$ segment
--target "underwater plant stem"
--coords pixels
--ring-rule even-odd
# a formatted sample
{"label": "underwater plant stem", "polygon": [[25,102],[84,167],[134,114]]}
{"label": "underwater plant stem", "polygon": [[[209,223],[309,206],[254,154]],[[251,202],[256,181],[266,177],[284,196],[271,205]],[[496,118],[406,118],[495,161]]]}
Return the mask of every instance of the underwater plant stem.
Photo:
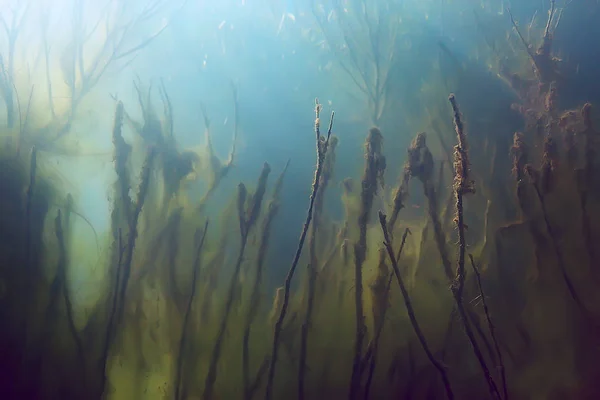
{"label": "underwater plant stem", "polygon": [[[202,249],[205,241],[209,225],[209,220],[207,219],[204,225],[204,229],[197,245],[193,267],[193,272],[190,293],[187,304],[183,322],[178,354],[176,375],[175,384],[175,400],[180,400],[181,384],[181,377],[183,366],[183,358],[186,342],[186,334],[196,289]],[[199,231],[197,231],[196,237],[199,237]]]}
{"label": "underwater plant stem", "polygon": [[321,104],[316,100],[315,112],[316,116],[315,123],[316,144],[317,158],[317,164],[312,185],[309,206],[295,255],[285,280],[283,300],[279,314],[275,324],[274,331],[271,357],[269,366],[265,396],[265,400],[272,400],[273,396],[273,387],[281,335],[283,328],[283,323],[288,309],[291,289],[291,283],[301,255],[304,244],[312,218],[316,196],[318,192],[326,154],[332,130],[334,117],[334,112],[331,113],[328,131],[325,139],[322,138],[320,132],[320,118]]}
{"label": "underwater plant stem", "polygon": [[597,132],[595,131],[592,123],[591,112],[592,104],[586,103],[581,110],[584,126],[583,136],[585,141],[584,147],[585,151],[584,158],[584,168],[576,176],[578,184],[580,201],[581,213],[582,234],[587,249],[590,266],[600,266],[597,248],[593,245],[591,220],[589,216],[588,203],[590,192],[590,186],[592,185],[594,173],[594,166],[596,158],[596,151],[593,145]]}
{"label": "underwater plant stem", "polygon": [[216,341],[213,348],[208,373],[206,377],[203,395],[203,400],[210,400],[212,399],[217,373],[217,368],[227,327],[230,314],[236,297],[236,293],[239,283],[239,277],[250,232],[258,219],[267,183],[267,179],[271,169],[268,163],[264,163],[258,182],[258,186],[249,203],[248,209],[244,209],[248,194],[243,183],[238,184],[238,195],[237,204],[241,242],[238,256],[230,282],[226,303],[223,312]]}
{"label": "underwater plant stem", "polygon": [[301,329],[301,336],[300,351],[298,371],[298,400],[305,400],[305,385],[307,365],[308,343],[308,339],[312,323],[315,296],[319,261],[317,255],[317,239],[321,217],[323,211],[325,195],[332,172],[335,156],[335,150],[337,139],[334,137],[330,144],[329,151],[324,160],[323,172],[321,176],[321,185],[320,190],[316,196],[312,223],[311,228],[311,235],[309,239],[309,262],[307,268],[308,279],[307,286],[306,311],[303,323]]}
{"label": "underwater plant stem", "polygon": [[465,229],[463,217],[463,197],[461,191],[456,189],[457,204],[457,222],[459,241],[459,256],[457,274],[452,286],[452,291],[456,304],[456,308],[463,322],[463,327],[486,379],[492,398],[497,399],[502,398],[488,368],[483,355],[475,337],[474,332],[469,322],[463,301],[463,297],[465,278],[465,254],[466,250]]}
{"label": "underwater plant stem", "polygon": [[57,272],[62,283],[62,292],[65,305],[68,327],[75,343],[78,360],[80,364],[82,381],[81,384],[85,389],[86,375],[86,368],[85,355],[82,342],[75,325],[73,313],[73,308],[69,293],[67,281],[67,273],[66,269],[68,264],[66,242],[62,224],[61,212],[59,208],[55,222],[55,233],[57,238],[59,249],[59,256]]}
{"label": "underwater plant stem", "polygon": [[446,239],[438,212],[438,206],[437,197],[432,181],[425,181],[423,185],[424,194],[428,201],[428,211],[433,227],[435,241],[439,252],[446,277],[451,280],[453,275],[450,258],[446,246]]}
{"label": "underwater plant stem", "polygon": [[389,222],[388,230],[393,234],[393,230],[398,217],[400,212],[405,206],[404,202],[408,196],[408,188],[410,181],[411,177],[410,170],[408,165],[406,165],[403,172],[401,181],[394,193],[393,202],[393,207]]}
{"label": "underwater plant stem", "polygon": [[124,255],[122,272],[123,271],[122,281],[120,285],[118,294],[119,298],[118,303],[119,308],[117,318],[118,322],[122,316],[126,292],[131,271],[131,268],[137,235],[137,227],[139,218],[148,192],[153,163],[157,151],[153,146],[149,151],[142,168],[140,183],[138,190],[136,204],[132,215],[132,219],[129,222],[129,227],[127,244]]}
{"label": "underwater plant stem", "polygon": [[589,318],[588,312],[583,302],[579,296],[576,289],[567,272],[563,254],[556,237],[556,234],[549,220],[548,213],[546,207],[546,202],[537,182],[534,182],[533,185],[535,192],[539,201],[545,226],[551,240],[552,246],[561,274],[569,292],[574,301],[586,318]]}
{"label": "underwater plant stem", "polygon": [[[118,255],[115,267],[116,271],[115,286],[113,297],[106,328],[101,361],[101,369],[102,373],[100,390],[100,394],[103,393],[106,380],[106,365],[111,343],[113,339],[116,328],[122,317],[126,292],[130,275],[137,234],[137,226],[140,214],[143,207],[148,190],[153,161],[156,155],[156,149],[152,147],[149,152],[142,168],[141,179],[138,190],[137,201],[132,216],[131,220],[127,220],[128,228],[128,236],[126,244],[123,249],[122,228],[117,228],[116,250]],[[121,193],[123,197],[123,205],[126,207],[130,206],[129,197],[126,193]],[[119,154],[119,147],[123,148],[122,145],[115,145]],[[119,181],[122,181],[123,177],[119,174]],[[119,137],[122,139],[119,126]],[[117,125],[118,118],[116,118],[115,125]],[[120,171],[125,174],[125,169]],[[122,113],[122,102],[120,107]]]}
{"label": "underwater plant stem", "polygon": [[317,266],[312,262],[310,262],[307,267],[308,277],[308,287],[305,319],[301,328],[301,339],[299,363],[298,378],[298,400],[305,400],[305,390],[306,370],[308,346],[308,339],[314,308],[314,302],[317,277]]}
{"label": "underwater plant stem", "polygon": [[243,338],[242,357],[244,396],[244,400],[251,400],[258,384],[259,380],[266,371],[268,364],[268,359],[265,359],[258,372],[254,383],[251,383],[250,370],[250,347],[249,343],[250,339],[251,327],[259,311],[261,292],[260,290],[264,268],[265,260],[267,255],[271,231],[273,222],[280,208],[279,201],[279,195],[285,174],[289,166],[289,159],[275,184],[273,196],[268,206],[267,214],[264,220],[258,253],[257,264],[255,274],[255,278],[252,290],[248,312],[246,319]]}
{"label": "underwater plant stem", "polygon": [[112,303],[107,322],[106,327],[102,353],[100,362],[101,366],[101,383],[98,395],[102,397],[106,381],[106,370],[109,351],[114,332],[115,317],[117,313],[118,301],[118,286],[120,278],[120,272],[122,264],[123,255],[122,236],[122,232],[120,228],[118,230],[117,242],[116,242],[118,258],[115,266],[116,270],[115,289],[112,298]]}
{"label": "underwater plant stem", "polygon": [[503,399],[508,400],[508,392],[506,378],[506,371],[501,352],[498,340],[497,340],[495,327],[491,318],[483,287],[481,280],[481,275],[476,266],[472,254],[469,254],[471,265],[474,272],[482,301],[483,307],[491,337],[493,341],[499,364],[498,366],[501,376],[503,388]]}
{"label": "underwater plant stem", "polygon": [[531,49],[530,45],[524,37],[519,29],[517,22],[515,20],[511,10],[508,6],[506,10],[508,13],[511,20],[512,25],[521,41],[535,69],[539,72],[539,67],[536,61],[535,56]]}
{"label": "underwater plant stem", "polygon": [[[381,323],[378,324],[373,342],[372,353],[364,394],[364,400],[368,400],[369,398],[370,390],[376,366],[379,344],[385,321],[385,319],[389,306],[386,302],[386,306],[383,308],[381,318]],[[407,237],[411,232],[409,228],[406,228],[401,239],[401,244],[396,257],[396,261],[399,261],[405,245]],[[388,301],[394,274],[394,272],[391,272],[388,279],[385,290],[384,298]]]}
{"label": "underwater plant stem", "polygon": [[455,277],[451,286],[451,291],[454,298],[457,310],[461,318],[465,332],[486,379],[492,399],[501,399],[500,393],[487,365],[482,352],[478,344],[463,301],[463,296],[466,276],[465,265],[466,244],[463,199],[463,195],[475,192],[474,182],[470,178],[470,164],[468,154],[468,146],[460,111],[455,97],[452,93],[448,99],[452,106],[455,131],[457,136],[457,144],[454,148],[454,168],[455,172],[453,188],[456,203],[456,212],[455,221],[458,232],[458,263]]}
{"label": "underwater plant stem", "polygon": [[[307,364],[308,342],[308,338],[312,321],[312,317],[314,309],[314,303],[318,270],[317,268],[318,260],[316,256],[316,241],[318,222],[322,206],[322,201],[315,211],[315,218],[313,223],[310,241],[309,245],[310,249],[310,261],[307,267],[308,279],[306,310],[305,318],[302,325],[299,363],[298,378],[298,400],[305,400],[305,385]],[[318,194],[322,199],[323,190]]]}
{"label": "underwater plant stem", "polygon": [[581,220],[582,230],[582,234],[589,258],[589,262],[591,266],[599,266],[600,262],[597,256],[597,250],[593,244],[592,235],[592,231],[591,227],[589,214],[588,209],[588,194],[587,190],[585,191],[580,191],[580,205],[582,217]]}
{"label": "underwater plant stem", "polygon": [[34,193],[36,184],[37,166],[37,149],[34,145],[31,150],[29,176],[29,183],[26,194],[26,237],[25,250],[27,254],[28,269],[31,267],[33,253],[31,246],[31,240],[32,230],[31,223],[32,217],[31,217],[33,205]]}
{"label": "underwater plant stem", "polygon": [[130,182],[127,163],[132,148],[124,140],[122,136],[122,128],[124,116],[124,105],[120,100],[116,106],[112,132],[112,140],[114,148],[114,167],[118,178],[115,184],[115,196],[111,218],[111,225],[113,253],[111,259],[114,263],[114,270],[113,293],[109,300],[110,304],[107,319],[100,362],[100,383],[98,397],[102,396],[106,381],[106,366],[111,343],[115,331],[114,326],[118,308],[118,293],[121,280],[124,250],[123,245],[123,228],[129,224],[132,204],[129,194]]}
{"label": "underwater plant stem", "polygon": [[365,166],[361,186],[360,208],[358,218],[359,237],[354,246],[354,275],[355,327],[355,337],[354,354],[349,394],[349,400],[355,400],[360,394],[363,367],[363,344],[366,332],[363,298],[363,267],[367,252],[367,230],[374,197],[377,192],[378,185],[382,179],[385,168],[385,159],[381,151],[382,136],[379,128],[373,127],[369,131],[365,144]]}
{"label": "underwater plant stem", "polygon": [[210,362],[209,371],[205,380],[205,385],[203,393],[203,399],[208,400],[212,399],[214,388],[214,384],[216,380],[218,362],[220,358],[222,347],[228,323],[229,316],[231,312],[235,296],[235,292],[237,287],[239,274],[243,260],[248,238],[247,233],[242,236],[240,251],[235,265],[234,272],[229,287],[227,300],[223,312],[216,341],[213,348]]}
{"label": "underwater plant stem", "polygon": [[249,343],[252,323],[253,323],[257,315],[260,303],[260,289],[267,250],[271,227],[274,216],[277,212],[278,206],[274,204],[271,204],[265,221],[259,249],[259,253],[254,284],[251,296],[249,308],[244,329],[242,352],[243,375],[244,389],[244,400],[250,400],[253,394],[250,375],[250,347]]}
{"label": "underwater plant stem", "polygon": [[48,41],[48,37],[47,33],[49,20],[48,15],[45,15],[42,22],[42,28],[44,32],[42,35],[42,42],[44,50],[45,70],[45,74],[47,90],[48,102],[52,118],[56,119],[56,113],[55,109],[51,75],[50,68],[50,47]]}
{"label": "underwater plant stem", "polygon": [[446,236],[444,233],[438,212],[438,206],[437,197],[432,181],[423,182],[423,190],[427,198],[428,210],[433,226],[433,232],[440,256],[442,259],[442,264],[447,277],[452,279],[452,266],[446,245]]}
{"label": "underwater plant stem", "polygon": [[[34,145],[31,150],[29,176],[29,184],[26,191],[25,208],[25,234],[23,252],[23,259],[26,263],[25,267],[28,272],[27,277],[33,273],[34,265],[34,257],[37,252],[32,244],[33,234],[33,220],[32,215],[34,196],[36,186],[37,164],[37,150]],[[26,333],[29,329],[29,318],[26,312],[23,316],[22,325],[22,331]],[[24,309],[28,311],[31,305],[32,299],[30,296],[26,296],[25,300]],[[32,290],[32,283],[30,279],[26,279],[24,283],[26,290]],[[26,344],[26,338],[24,335],[23,339]]]}
{"label": "underwater plant stem", "polygon": [[398,265],[392,246],[389,232],[387,228],[386,215],[379,211],[379,219],[384,237],[384,245],[386,249],[400,288],[410,321],[414,331],[423,349],[431,363],[439,372],[443,382],[448,400],[454,399],[454,395],[446,369],[434,356],[421,329],[416,317],[411,301],[410,297],[406,288],[401,274]]}

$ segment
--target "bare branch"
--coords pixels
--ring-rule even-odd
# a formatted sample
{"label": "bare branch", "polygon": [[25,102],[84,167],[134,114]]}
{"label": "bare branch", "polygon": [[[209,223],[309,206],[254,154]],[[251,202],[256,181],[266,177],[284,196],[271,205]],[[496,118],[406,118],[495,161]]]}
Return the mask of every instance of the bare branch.
{"label": "bare branch", "polygon": [[[67,115],[60,116],[54,119],[53,124],[60,118],[62,127],[54,135],[53,141],[58,139],[69,131],[79,105],[85,96],[96,86],[111,67],[119,63],[118,71],[131,64],[138,54],[152,43],[159,36],[164,32],[169,25],[170,20],[165,23],[156,31],[149,36],[135,44],[127,44],[135,32],[140,29],[143,23],[155,17],[171,3],[165,0],[153,0],[148,3],[132,17],[127,16],[131,10],[127,6],[132,3],[119,0],[108,0],[105,5],[101,8],[100,17],[90,24],[84,20],[85,10],[85,0],[75,0],[72,21],[71,44],[63,55],[61,64],[64,79],[71,91],[71,106]],[[88,54],[84,50],[84,45],[96,35],[101,24],[104,26],[103,39],[98,51]],[[88,30],[85,26],[92,26]],[[183,7],[184,1],[179,7]]]}
{"label": "bare branch", "polygon": [[[399,33],[394,11],[394,1],[374,4],[364,0],[356,0],[344,3],[335,0],[331,0],[328,4],[332,11],[327,15],[323,6],[318,7],[313,3],[312,12],[321,31],[330,47],[335,53],[341,67],[348,75],[352,81],[365,96],[370,110],[371,122],[377,126],[387,108],[388,85],[396,56],[395,51],[396,41]],[[328,24],[333,17],[336,21],[336,25]],[[341,38],[335,41],[337,35]],[[338,40],[342,44],[335,44]]]}
{"label": "bare branch", "polygon": [[167,135],[171,140],[174,140],[174,125],[173,110],[172,103],[168,94],[165,86],[164,79],[161,78],[160,81],[159,93],[163,104],[163,112],[164,116],[166,125]]}
{"label": "bare branch", "polygon": [[11,10],[12,17],[10,23],[0,14],[0,23],[5,30],[8,42],[8,49],[6,63],[4,65],[4,60],[0,55],[0,91],[5,101],[6,105],[7,125],[10,130],[14,125],[15,112],[14,107],[14,96],[16,92],[14,77],[14,69],[16,44],[31,3],[30,1],[26,1],[19,4],[20,8]]}
{"label": "bare branch", "polygon": [[234,127],[232,147],[229,156],[226,166],[229,167],[233,165],[236,150],[236,146],[238,135],[238,126],[239,122],[238,107],[238,94],[236,85],[232,81],[231,86],[233,95],[234,109]]}
{"label": "bare branch", "polygon": [[556,9],[555,10],[556,3],[555,5],[555,0],[551,0],[550,10],[549,10],[548,14],[548,18],[545,29],[544,33],[544,37],[546,37],[551,34],[550,33],[550,29],[552,22],[553,21]]}
{"label": "bare branch", "polygon": [[506,8],[507,12],[510,16],[511,22],[517,34],[524,46],[532,62],[537,69],[537,65],[536,60],[534,54],[530,45],[525,39],[521,33],[515,20],[510,8]]}

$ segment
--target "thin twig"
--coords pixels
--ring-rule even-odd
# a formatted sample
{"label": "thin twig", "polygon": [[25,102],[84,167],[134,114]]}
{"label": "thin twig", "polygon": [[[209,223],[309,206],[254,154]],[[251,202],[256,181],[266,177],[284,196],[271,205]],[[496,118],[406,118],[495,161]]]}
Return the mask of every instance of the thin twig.
{"label": "thin twig", "polygon": [[499,365],[498,367],[500,371],[502,381],[503,389],[503,399],[506,400],[508,399],[508,392],[506,378],[506,371],[504,363],[502,358],[502,354],[500,348],[496,335],[495,327],[492,321],[484,292],[480,274],[475,264],[472,253],[469,256],[472,268],[475,274],[479,291],[490,334],[494,343],[495,350],[497,354]]}
{"label": "thin twig", "polygon": [[317,98],[315,109],[316,116],[315,121],[316,148],[317,154],[317,164],[314,177],[308,210],[295,255],[285,280],[283,301],[281,307],[278,318],[275,324],[271,357],[268,374],[265,396],[265,400],[272,400],[274,379],[283,324],[289,304],[292,280],[300,258],[304,244],[312,218],[313,210],[316,197],[318,191],[325,158],[331,136],[334,117],[334,112],[332,112],[328,130],[326,138],[322,138],[320,131],[320,112],[322,107]]}
{"label": "thin twig", "polygon": [[61,212],[59,208],[55,221],[55,233],[58,241],[59,253],[58,269],[57,273],[62,284],[62,292],[65,305],[67,320],[69,331],[75,343],[79,366],[82,379],[81,384],[84,389],[86,386],[86,367],[85,354],[82,340],[77,331],[75,324],[73,312],[73,307],[70,296],[67,279],[67,266],[68,266],[66,242],[62,223]]}
{"label": "thin twig", "polygon": [[333,167],[335,163],[335,149],[337,145],[337,137],[332,138],[329,149],[324,161],[323,172],[321,176],[320,190],[316,197],[309,241],[309,262],[307,268],[307,273],[308,277],[306,299],[306,310],[301,329],[300,351],[298,371],[298,400],[304,400],[306,391],[305,386],[307,366],[308,348],[308,339],[312,323],[316,291],[316,287],[319,270],[319,262],[317,254],[317,238],[321,221],[325,199],[325,194],[331,177],[333,172]]}
{"label": "thin twig", "polygon": [[[364,400],[368,400],[377,360],[377,354],[380,340],[384,325],[387,312],[389,308],[388,303],[389,295],[394,275],[394,272],[390,272],[383,297],[386,302],[381,314],[381,321],[378,325],[372,344],[369,348],[372,348],[372,352],[367,379],[365,386],[364,396]],[[406,228],[401,239],[401,244],[396,257],[397,263],[400,259],[406,242],[407,236],[412,233],[409,228]]]}
{"label": "thin twig", "polygon": [[247,196],[246,188],[241,182],[238,187],[238,204],[237,202],[241,242],[237,260],[230,282],[227,298],[220,322],[217,338],[212,351],[209,368],[205,381],[205,385],[203,395],[203,400],[211,400],[213,395],[214,387],[217,375],[217,368],[228,324],[229,316],[231,312],[239,283],[239,276],[250,232],[255,225],[258,218],[267,184],[267,179],[271,170],[269,164],[265,162],[258,181],[258,186],[255,193],[251,196],[248,208],[245,208]]}
{"label": "thin twig", "polygon": [[572,298],[589,323],[589,314],[585,305],[577,292],[576,288],[568,274],[563,253],[558,242],[556,233],[550,222],[546,206],[546,202],[541,190],[537,171],[534,171],[532,165],[527,165],[525,168],[527,173],[532,180],[532,184],[540,204],[542,216],[548,235],[552,244],[552,248],[554,252],[562,277]]}
{"label": "thin twig", "polygon": [[254,384],[251,383],[250,372],[250,339],[251,327],[259,311],[261,292],[260,290],[264,268],[265,261],[268,251],[269,242],[273,223],[280,207],[280,193],[283,183],[283,179],[289,166],[289,159],[275,184],[272,197],[268,205],[268,210],[263,223],[256,265],[255,279],[253,285],[249,306],[244,329],[242,352],[242,360],[244,391],[244,396],[245,400],[251,400],[255,390],[258,381],[266,371],[268,364],[267,358],[263,361],[255,379]]}
{"label": "thin twig", "polygon": [[137,231],[138,220],[144,205],[149,188],[150,179],[153,167],[154,158],[156,157],[157,151],[153,146],[149,151],[142,169],[135,207],[129,225],[127,244],[125,250],[122,269],[123,268],[122,282],[120,282],[119,292],[117,322],[118,324],[123,315],[123,311],[126,292],[128,285],[135,246],[138,232]]}
{"label": "thin twig", "polygon": [[[183,322],[179,348],[176,374],[175,385],[176,388],[175,393],[175,400],[180,400],[181,384],[181,377],[183,366],[183,356],[185,348],[187,328],[197,285],[197,279],[200,265],[201,253],[207,233],[209,224],[209,220],[207,218],[201,236],[197,245],[193,268],[192,280],[191,285],[191,289],[187,304]],[[200,232],[197,230],[196,237],[200,237]]]}
{"label": "thin twig", "polygon": [[384,237],[384,245],[387,251],[402,294],[405,306],[414,331],[423,349],[433,366],[437,369],[441,376],[445,389],[448,400],[454,399],[454,395],[451,386],[446,369],[434,356],[421,329],[416,317],[411,301],[410,297],[406,288],[395,257],[391,242],[390,236],[387,228],[386,215],[379,211],[379,219]]}

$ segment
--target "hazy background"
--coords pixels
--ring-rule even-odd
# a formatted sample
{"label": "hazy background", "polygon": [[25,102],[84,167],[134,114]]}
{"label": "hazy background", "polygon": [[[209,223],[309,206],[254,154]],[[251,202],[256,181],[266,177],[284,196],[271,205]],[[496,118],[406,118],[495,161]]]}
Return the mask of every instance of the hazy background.
{"label": "hazy background", "polygon": [[[124,102],[128,113],[141,118],[132,80],[137,76],[145,83],[164,81],[173,103],[176,137],[181,149],[201,146],[204,142],[200,104],[204,103],[212,121],[215,149],[224,160],[231,148],[233,107],[230,85],[234,81],[239,91],[240,135],[235,169],[226,179],[212,203],[228,199],[238,182],[254,183],[264,161],[269,161],[276,174],[290,158],[291,165],[285,187],[279,227],[273,251],[292,255],[306,209],[315,160],[313,124],[315,96],[324,104],[324,120],[332,109],[336,111],[335,133],[340,139],[334,188],[346,176],[358,177],[362,167],[362,144],[370,123],[365,99],[342,69],[315,22],[313,9],[327,17],[327,24],[336,24],[336,18],[328,5],[308,0],[196,0],[180,1],[172,0],[159,5],[158,11],[128,32],[126,47],[134,46],[167,25],[161,34],[130,61],[111,64],[97,84],[84,98],[70,133],[65,139],[78,147],[79,157],[51,155],[52,163],[62,176],[68,191],[74,194],[82,211],[100,234],[108,227],[108,199],[113,181],[111,131],[116,97]],[[389,163],[387,173],[393,182],[404,159],[404,150],[416,131],[423,129],[422,87],[438,82],[446,73],[438,44],[443,43],[466,60],[477,60],[477,48],[482,46],[482,37],[473,17],[474,12],[504,18],[500,36],[511,30],[505,7],[511,6],[517,20],[529,21],[536,11],[542,24],[549,2],[540,0],[512,1],[391,0],[398,11],[401,36],[397,44],[397,66],[404,78],[393,83],[395,104],[381,124]],[[58,110],[68,108],[69,93],[61,73],[62,58],[72,42],[73,10],[80,6],[86,31],[98,27],[85,43],[85,54],[92,54],[103,45],[104,12],[120,4],[125,4],[125,15],[133,16],[153,1],[143,0],[120,1],[44,0],[0,0],[0,13],[9,27],[13,16],[24,17],[15,50],[15,82],[22,105],[33,87],[32,109],[35,116],[48,116],[48,107],[44,69],[42,19],[49,18],[47,31],[54,102]],[[557,33],[560,52],[574,66],[595,56],[584,40],[598,33],[592,22],[595,14],[585,13],[586,1],[576,0],[569,4]],[[600,93],[597,82],[586,82],[589,71],[580,70],[581,81],[569,87],[591,100]],[[328,207],[333,215],[341,215],[337,192],[330,190]],[[9,37],[0,29],[0,50],[6,58]],[[280,281],[284,266],[270,278]],[[153,104],[160,110],[161,105],[157,95]],[[480,67],[485,71],[488,67],[482,59]],[[417,194],[411,201],[417,204],[420,200]]]}

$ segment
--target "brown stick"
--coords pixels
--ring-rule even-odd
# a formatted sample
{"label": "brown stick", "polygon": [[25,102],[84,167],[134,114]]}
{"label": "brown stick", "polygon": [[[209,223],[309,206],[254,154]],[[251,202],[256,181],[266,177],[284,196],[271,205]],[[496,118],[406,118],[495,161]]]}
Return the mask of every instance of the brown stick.
{"label": "brown stick", "polygon": [[316,286],[319,269],[319,261],[317,255],[317,235],[323,210],[326,190],[332,174],[335,161],[335,148],[337,144],[337,138],[334,136],[330,142],[330,146],[324,161],[323,171],[320,180],[320,190],[316,196],[311,229],[311,234],[309,240],[309,262],[307,267],[308,283],[307,281],[306,311],[303,323],[301,328],[300,349],[298,376],[298,400],[305,400],[305,386],[307,365],[308,341],[312,320],[316,290]]}
{"label": "brown stick", "polygon": [[463,204],[462,193],[456,190],[457,204],[457,224],[459,235],[459,257],[457,275],[451,289],[456,303],[456,307],[462,320],[465,331],[484,374],[489,387],[490,393],[494,399],[501,399],[498,389],[492,377],[482,352],[478,345],[472,328],[469,323],[468,318],[463,301],[463,295],[465,279],[465,269],[464,269],[466,245],[465,236],[465,229],[463,217]]}
{"label": "brown stick", "polygon": [[503,389],[503,396],[504,400],[508,400],[508,394],[506,378],[506,373],[499,344],[496,335],[495,327],[492,321],[484,292],[480,274],[475,264],[472,254],[469,254],[471,265],[476,277],[478,287],[482,301],[484,311],[492,339],[494,344],[495,350],[497,354],[499,365],[498,367],[500,371],[502,381]]}
{"label": "brown stick", "polygon": [[58,278],[61,282],[63,298],[65,305],[66,314],[69,331],[75,343],[77,356],[79,364],[81,380],[80,384],[85,390],[87,377],[86,370],[86,362],[83,343],[75,325],[73,311],[73,307],[68,286],[67,277],[68,256],[67,255],[67,247],[62,222],[61,212],[59,208],[55,221],[55,234],[57,238],[59,250],[59,257],[57,269]]}
{"label": "brown stick", "polygon": [[217,373],[217,368],[228,324],[229,316],[231,312],[239,283],[239,276],[248,240],[249,235],[257,220],[260,210],[266,187],[268,176],[271,170],[268,163],[265,162],[258,181],[258,186],[255,193],[252,197],[247,209],[245,207],[247,196],[246,188],[241,182],[238,187],[238,216],[239,220],[241,244],[238,256],[230,282],[227,298],[221,319],[217,339],[213,348],[208,373],[206,377],[203,395],[203,400],[208,400],[212,399]]}
{"label": "brown stick", "polygon": [[175,384],[175,400],[180,400],[181,385],[182,386],[181,377],[183,366],[183,354],[185,349],[186,339],[186,334],[197,284],[197,280],[200,263],[200,257],[207,233],[209,224],[209,220],[207,218],[201,237],[199,229],[196,233],[196,241],[198,242],[194,261],[190,295],[189,296],[183,322],[178,354],[176,375]]}
{"label": "brown stick", "polygon": [[259,310],[260,302],[262,277],[264,272],[264,266],[269,244],[273,222],[280,208],[280,193],[283,183],[283,179],[289,166],[289,159],[275,184],[272,197],[268,205],[268,210],[263,223],[256,265],[255,278],[253,285],[248,312],[246,318],[243,337],[242,358],[244,393],[244,400],[251,400],[259,380],[266,370],[267,361],[266,357],[259,369],[256,377],[253,383],[251,382],[250,371],[250,347],[249,343],[251,330],[251,327],[255,320]]}
{"label": "brown stick", "polygon": [[349,399],[352,400],[358,397],[361,385],[363,357],[363,343],[366,332],[366,327],[364,322],[362,269],[367,254],[367,228],[374,197],[377,192],[378,185],[382,180],[385,167],[385,158],[381,152],[382,135],[378,128],[374,127],[369,130],[365,145],[365,166],[361,186],[362,186],[360,208],[358,219],[359,237],[354,246],[355,272],[355,331],[355,341],[352,374],[350,384]]}
{"label": "brown stick", "polygon": [[549,220],[545,199],[540,187],[539,176],[539,172],[535,170],[531,165],[527,165],[525,169],[527,173],[531,178],[533,187],[540,204],[543,220],[549,237],[552,244],[552,248],[555,254],[560,272],[567,287],[568,292],[585,317],[589,321],[590,316],[586,307],[579,295],[571,279],[568,275],[563,253],[558,242],[556,233]]}
{"label": "brown stick", "polygon": [[[389,296],[394,275],[393,271],[389,276],[383,298],[386,299],[386,304],[382,311],[381,318],[381,322],[377,325],[375,336],[372,343],[367,347],[372,349],[367,380],[365,385],[364,400],[368,400],[373,377],[377,361],[377,355],[381,336],[383,329],[388,308]],[[406,242],[407,236],[412,233],[409,228],[406,228],[401,239],[401,244],[396,257],[397,262],[400,259]]]}
{"label": "brown stick", "polygon": [[32,247],[32,213],[34,197],[34,193],[36,186],[37,164],[37,150],[34,145],[31,150],[29,177],[29,183],[26,194],[26,236],[25,251],[27,252],[27,256],[28,268],[32,268],[33,255],[34,251]]}
{"label": "brown stick", "polygon": [[455,300],[457,310],[462,319],[466,334],[469,340],[489,386],[490,393],[494,399],[501,399],[498,389],[491,375],[482,352],[477,342],[472,328],[469,322],[467,313],[463,301],[463,294],[466,275],[465,270],[465,257],[466,247],[465,230],[463,206],[463,194],[468,193],[473,193],[475,189],[469,176],[470,168],[470,164],[468,158],[466,137],[463,126],[460,113],[454,95],[450,95],[449,100],[452,106],[454,115],[454,124],[457,135],[458,144],[454,147],[454,165],[455,169],[454,190],[456,198],[456,223],[458,230],[459,241],[458,264],[456,275],[451,287],[451,290]]}
{"label": "brown stick", "polygon": [[594,266],[600,266],[598,251],[593,244],[592,231],[588,208],[589,193],[594,173],[594,166],[597,153],[592,144],[597,133],[592,125],[591,112],[591,103],[586,103],[582,108],[581,113],[585,128],[582,133],[584,138],[584,165],[583,170],[578,170],[576,175],[577,179],[580,198],[582,233],[588,254],[590,266],[594,269]]}
{"label": "brown stick", "polygon": [[128,238],[123,260],[123,272],[122,281],[119,288],[118,295],[117,325],[123,315],[123,311],[125,300],[125,296],[128,285],[133,260],[133,256],[138,232],[137,231],[138,221],[148,192],[153,164],[154,159],[158,151],[153,147],[149,151],[142,169],[135,207],[129,224]]}
{"label": "brown stick", "polygon": [[415,333],[422,347],[431,363],[438,371],[442,378],[446,393],[448,399],[454,399],[454,395],[450,383],[446,369],[438,360],[436,360],[430,348],[417,320],[409,295],[400,272],[392,246],[390,236],[387,228],[386,215],[379,211],[379,219],[384,237],[384,245],[387,251],[402,294],[409,318]]}
{"label": "brown stick", "polygon": [[317,154],[317,164],[306,218],[295,255],[285,280],[283,300],[278,318],[275,324],[272,351],[268,374],[265,396],[265,400],[272,400],[273,385],[278,354],[283,324],[288,308],[291,288],[291,284],[304,244],[312,217],[315,200],[318,192],[324,161],[332,131],[334,117],[334,113],[332,112],[328,130],[326,138],[322,138],[320,131],[320,113],[322,106],[316,99],[315,115],[316,113],[315,127]]}

